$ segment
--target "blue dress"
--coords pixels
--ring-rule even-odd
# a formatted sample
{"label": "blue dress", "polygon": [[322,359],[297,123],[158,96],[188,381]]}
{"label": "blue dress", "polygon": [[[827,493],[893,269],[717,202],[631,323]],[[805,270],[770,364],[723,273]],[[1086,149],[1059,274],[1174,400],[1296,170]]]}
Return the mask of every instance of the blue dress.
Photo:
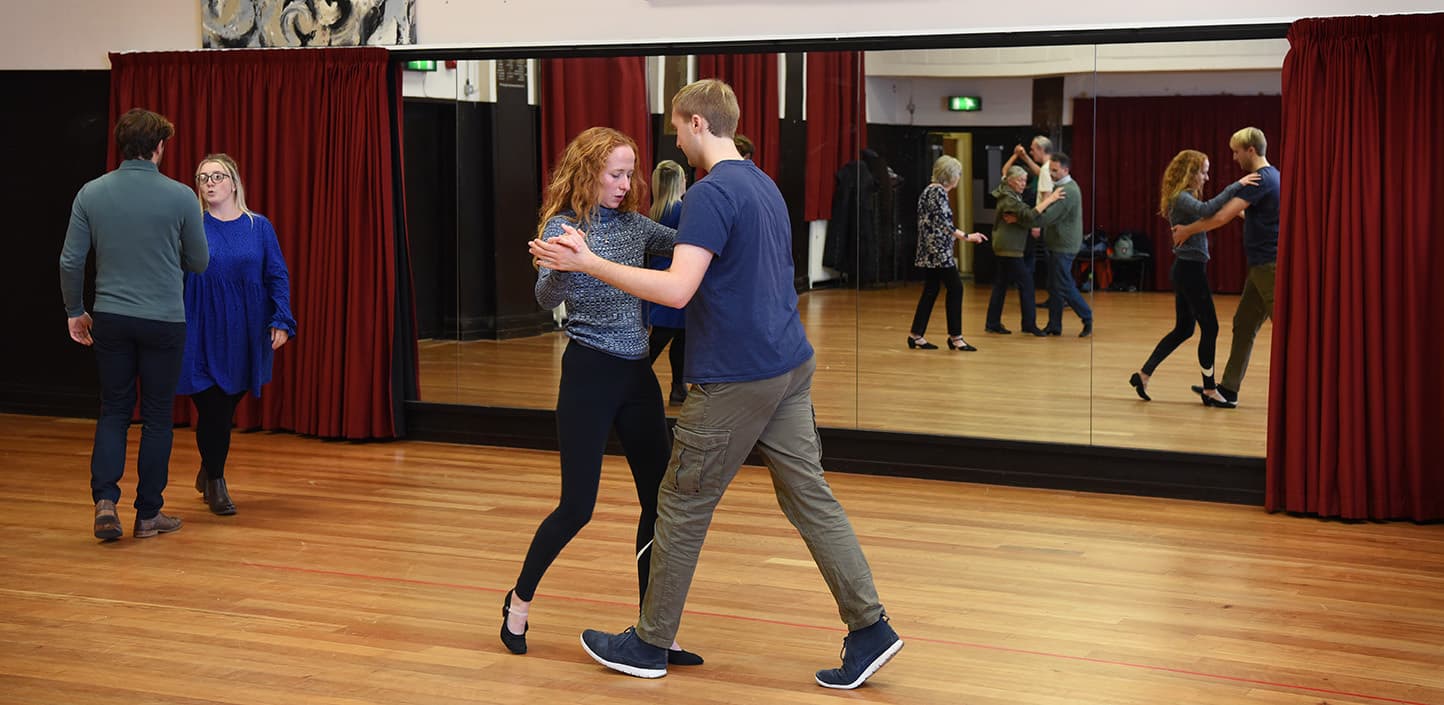
{"label": "blue dress", "polygon": [[[685,328],[685,309],[672,308],[653,303],[649,305],[648,325],[680,329]],[[664,211],[658,221],[661,225],[676,229],[679,223],[682,207],[681,202],[676,202]],[[653,269],[660,270],[666,270],[671,266],[672,258],[654,255],[649,257],[648,266]]]}
{"label": "blue dress", "polygon": [[270,328],[282,329],[294,337],[297,327],[290,308],[288,271],[272,223],[262,215],[246,214],[232,221],[221,221],[208,212],[203,217],[211,261],[203,274],[186,273],[184,296],[187,336],[177,394],[195,394],[215,385],[229,395],[249,391],[259,398],[262,385],[271,380],[273,355]]}

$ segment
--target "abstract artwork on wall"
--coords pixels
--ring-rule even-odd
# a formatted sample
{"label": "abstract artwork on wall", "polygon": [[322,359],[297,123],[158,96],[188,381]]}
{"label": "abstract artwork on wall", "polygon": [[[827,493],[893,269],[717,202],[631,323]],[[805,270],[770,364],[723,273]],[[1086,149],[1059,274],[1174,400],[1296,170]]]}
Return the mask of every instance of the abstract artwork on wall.
{"label": "abstract artwork on wall", "polygon": [[203,48],[358,46],[416,44],[415,0],[201,0]]}

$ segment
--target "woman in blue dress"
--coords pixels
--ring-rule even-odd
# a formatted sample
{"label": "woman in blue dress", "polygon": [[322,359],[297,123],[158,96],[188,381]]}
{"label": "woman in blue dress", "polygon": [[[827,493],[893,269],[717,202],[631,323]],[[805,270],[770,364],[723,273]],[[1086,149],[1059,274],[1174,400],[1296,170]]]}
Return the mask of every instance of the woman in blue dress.
{"label": "woman in blue dress", "polygon": [[[672,371],[669,404],[680,405],[686,401],[687,389],[684,380],[685,356],[685,309],[667,307],[657,304],[649,304],[648,322],[650,326],[649,345],[650,362],[654,363],[670,342],[669,360]],[[649,215],[654,221],[676,230],[680,220],[683,196],[687,188],[685,171],[676,161],[663,160],[654,168],[652,180],[654,195]],[[648,267],[666,271],[671,265],[671,258],[664,256],[649,256]]]}
{"label": "woman in blue dress", "polygon": [[196,440],[202,461],[195,483],[213,514],[232,515],[237,511],[229,495],[224,474],[235,408],[248,390],[259,398],[262,386],[271,380],[273,353],[296,334],[296,322],[291,312],[288,271],[271,221],[247,208],[244,189],[235,160],[223,153],[206,156],[196,168],[196,182],[211,259],[206,272],[186,275],[184,297],[187,326],[187,337],[177,394],[189,395],[196,406]]}

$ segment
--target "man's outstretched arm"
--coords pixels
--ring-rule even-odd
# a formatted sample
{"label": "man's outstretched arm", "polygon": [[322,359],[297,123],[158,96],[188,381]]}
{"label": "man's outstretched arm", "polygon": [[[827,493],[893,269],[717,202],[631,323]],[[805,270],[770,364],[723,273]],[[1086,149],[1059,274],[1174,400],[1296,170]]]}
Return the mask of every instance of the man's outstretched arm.
{"label": "man's outstretched arm", "polygon": [[671,267],[667,270],[655,270],[624,265],[599,257],[586,246],[584,234],[568,226],[563,226],[565,235],[544,241],[535,239],[530,242],[529,249],[540,265],[552,270],[582,272],[641,299],[674,308],[682,308],[692,299],[714,255],[703,247],[679,243],[674,248]]}
{"label": "man's outstretched arm", "polygon": [[1209,217],[1184,225],[1172,225],[1172,240],[1175,245],[1179,245],[1193,235],[1199,232],[1215,229],[1240,216],[1250,203],[1242,198],[1234,197],[1215,213]]}

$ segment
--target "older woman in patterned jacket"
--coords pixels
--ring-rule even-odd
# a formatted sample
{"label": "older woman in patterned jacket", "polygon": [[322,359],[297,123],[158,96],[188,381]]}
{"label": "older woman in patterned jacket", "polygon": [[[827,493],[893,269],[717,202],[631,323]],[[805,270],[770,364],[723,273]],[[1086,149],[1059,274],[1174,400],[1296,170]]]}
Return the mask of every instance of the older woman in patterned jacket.
{"label": "older woman in patterned jacket", "polygon": [[938,349],[923,336],[941,285],[946,288],[946,311],[948,331],[948,346],[950,350],[975,351],[975,347],[965,341],[961,333],[961,307],[963,291],[953,247],[954,239],[977,243],[984,241],[988,238],[980,233],[967,234],[956,228],[947,195],[949,191],[956,187],[961,176],[961,164],[956,158],[945,155],[935,161],[932,171],[932,180],[919,197],[918,210],[918,234],[915,266],[924,272],[925,282],[907,341],[909,349]]}

